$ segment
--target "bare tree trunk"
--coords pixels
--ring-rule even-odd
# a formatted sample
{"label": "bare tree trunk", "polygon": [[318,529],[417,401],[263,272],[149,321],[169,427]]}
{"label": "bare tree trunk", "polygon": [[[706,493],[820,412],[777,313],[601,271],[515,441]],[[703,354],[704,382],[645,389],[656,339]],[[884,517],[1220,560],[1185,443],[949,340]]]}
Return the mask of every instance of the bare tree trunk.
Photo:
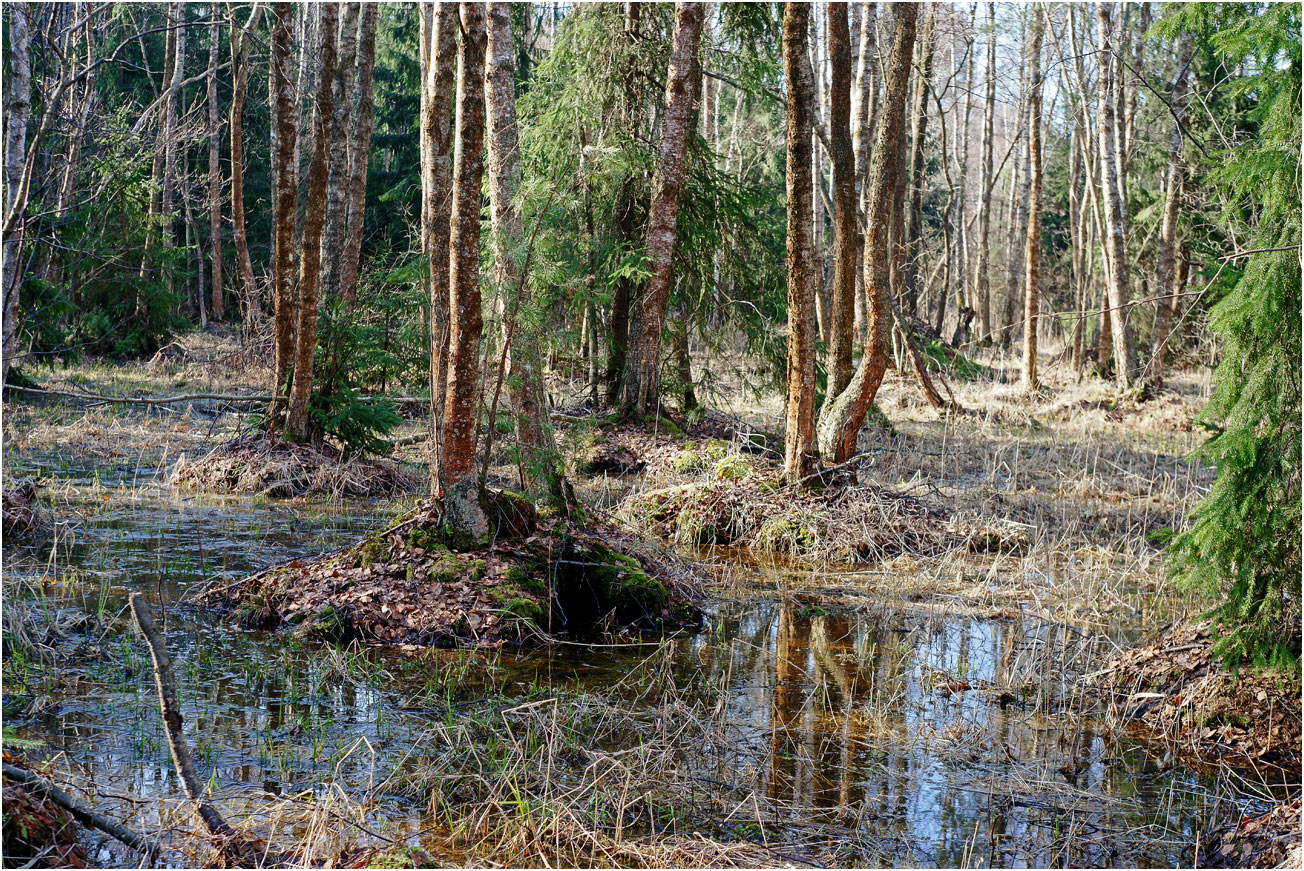
{"label": "bare tree trunk", "polygon": [[[1023,30],[1020,77],[1019,109],[1016,124],[1021,145],[1016,146],[1018,159],[1011,173],[1012,217],[1008,231],[1008,258],[1004,317],[1002,327],[1002,348],[1008,348],[1013,340],[1018,321],[1020,294],[1020,280],[1024,265],[1022,256],[1025,248],[1020,242],[1020,237],[1026,233],[1028,219],[1030,176],[1026,131],[1029,83],[1027,73],[1027,31],[1025,22]],[[1031,6],[1024,9],[1035,12]]]}
{"label": "bare tree trunk", "polygon": [[987,40],[986,73],[982,142],[980,147],[982,164],[980,199],[979,203],[976,277],[977,302],[983,341],[990,341],[992,337],[992,323],[990,273],[990,249],[993,172],[993,124],[995,111],[996,71],[995,52],[996,42],[995,19],[995,3],[989,2],[987,6],[988,33]]}
{"label": "bare tree trunk", "polygon": [[1031,35],[1028,108],[1028,136],[1030,179],[1030,201],[1025,260],[1026,265],[1023,369],[1023,386],[1029,390],[1036,390],[1039,386],[1037,367],[1040,273],[1042,158],[1041,125],[1042,103],[1041,58],[1044,28],[1043,9],[1035,7],[1030,10],[1033,17]]}
{"label": "bare tree trunk", "polygon": [[237,270],[240,280],[240,293],[248,308],[248,316],[255,321],[259,318],[260,306],[248,247],[243,186],[244,160],[243,113],[249,69],[250,33],[256,22],[260,7],[256,3],[246,25],[233,33],[232,60],[234,82],[229,124],[231,161],[231,202],[233,229],[233,242],[236,250]]}
{"label": "bare tree trunk", "polygon": [[672,353],[681,401],[681,409],[686,412],[698,407],[692,374],[692,368],[688,337],[688,322],[687,313],[682,312],[672,328]]}
{"label": "bare tree trunk", "polygon": [[[525,238],[523,220],[515,202],[521,175],[515,96],[516,66],[510,3],[488,3],[488,33],[485,84],[488,124],[489,187],[493,230],[495,273],[507,384],[522,453],[521,464],[526,490],[534,499],[547,501],[558,507],[564,506],[563,476],[549,417],[542,375],[537,330],[533,323],[537,306],[531,295],[529,277],[523,270]],[[531,323],[522,323],[522,306]]]}
{"label": "bare tree trunk", "polygon": [[304,221],[303,247],[300,258],[299,271],[295,359],[286,429],[291,438],[302,441],[311,437],[308,410],[313,381],[318,317],[322,239],[329,171],[333,109],[333,82],[336,72],[336,42],[339,8],[333,4],[324,4],[322,8],[316,56],[318,66],[317,91],[313,114],[313,148],[307,182],[308,191]]}
{"label": "bare tree trunk", "polygon": [[4,5],[7,21],[9,74],[4,77],[4,113],[5,171],[4,201],[5,219],[3,244],[3,365],[0,370],[6,380],[16,351],[16,325],[21,279],[20,257],[25,225],[24,216],[26,205],[23,181],[27,131],[31,108],[30,24],[31,8],[26,2],[13,2]]}
{"label": "bare tree trunk", "polygon": [[432,490],[443,493],[447,483],[442,471],[443,429],[450,331],[449,244],[452,184],[452,129],[450,118],[453,105],[458,8],[452,3],[422,4],[421,52],[422,66],[421,134],[422,140],[422,248],[429,272],[430,327],[431,338],[430,383],[432,429],[434,452],[431,458]]}
{"label": "bare tree trunk", "polygon": [[[868,198],[868,174],[873,133],[871,127],[872,119],[876,113],[877,85],[876,71],[877,67],[876,29],[877,3],[869,2],[863,4],[860,22],[856,80],[853,93],[852,120],[853,147],[855,151],[857,204],[861,214],[865,214]],[[863,270],[856,268],[855,273],[854,314],[853,334],[856,340],[863,343],[865,316]],[[863,230],[858,217],[856,224],[856,263],[860,263],[863,258]]]}
{"label": "bare tree trunk", "polygon": [[1174,268],[1175,260],[1183,257],[1178,248],[1178,221],[1184,185],[1183,140],[1181,120],[1184,116],[1187,96],[1187,75],[1193,52],[1192,36],[1184,31],[1177,38],[1177,68],[1171,91],[1171,108],[1175,116],[1170,135],[1165,206],[1162,222],[1157,281],[1157,304],[1146,379],[1156,388],[1163,384],[1165,355],[1170,333],[1175,296],[1182,288],[1174,281],[1177,272]]}
{"label": "bare tree trunk", "polygon": [[479,414],[479,349],[483,331],[479,267],[481,188],[484,170],[484,68],[487,39],[484,5],[479,3],[461,3],[460,8],[461,39],[458,60],[456,134],[449,247],[450,329],[448,378],[445,403],[445,432],[442,447],[442,468],[449,491],[458,487],[473,474]]}
{"label": "bare tree trunk", "polygon": [[355,109],[350,133],[347,232],[343,251],[341,255],[339,284],[341,295],[351,304],[355,299],[359,275],[369,157],[374,123],[374,90],[373,83],[375,48],[379,6],[375,3],[362,3],[357,52],[357,85]]}
{"label": "bare tree trunk", "polygon": [[339,30],[337,40],[337,68],[332,85],[333,112],[330,127],[330,157],[321,255],[322,261],[321,293],[323,299],[332,300],[339,296],[339,269],[346,233],[350,157],[348,136],[353,105],[353,85],[356,69],[357,27],[360,3],[349,2],[340,4]]}
{"label": "bare tree trunk", "polygon": [[211,294],[210,312],[213,320],[219,321],[223,318],[225,310],[224,302],[221,233],[221,192],[220,145],[221,121],[217,93],[217,69],[221,26],[218,22],[218,6],[213,2],[210,6],[210,14],[213,19],[210,29],[207,87],[207,101],[209,134],[208,151],[208,174]]}
{"label": "bare tree trunk", "polygon": [[922,204],[925,182],[924,147],[927,130],[927,103],[932,66],[934,33],[938,6],[929,5],[919,39],[919,74],[915,81],[912,103],[912,133],[910,143],[910,199],[906,230],[905,272],[903,276],[905,297],[901,301],[905,315],[913,317],[918,314],[918,285],[917,264],[921,254],[923,242]]}
{"label": "bare tree trunk", "polygon": [[279,397],[288,395],[288,384],[294,356],[295,316],[294,237],[298,195],[296,174],[293,169],[294,156],[297,150],[297,133],[294,108],[295,95],[291,76],[294,4],[278,1],[273,7],[275,17],[272,36],[271,75],[275,97],[274,157],[275,163],[275,229],[273,291],[275,331],[273,394]]}
{"label": "bare tree trunk", "polygon": [[[169,17],[176,28],[173,67],[168,71],[169,79],[163,134],[164,138],[164,163],[162,181],[162,238],[164,249],[173,248],[176,216],[174,202],[179,173],[178,169],[181,146],[179,139],[179,107],[184,77],[185,48],[187,27],[185,25],[186,3],[174,2],[170,4]],[[164,271],[168,289],[172,290],[172,270],[170,266]]]}
{"label": "bare tree trunk", "polygon": [[829,52],[831,67],[829,118],[832,153],[834,219],[834,264],[827,396],[835,398],[852,378],[858,236],[856,181],[856,160],[850,126],[850,103],[852,78],[850,37],[845,4],[829,3],[827,9]]}
{"label": "bare tree trunk", "polygon": [[857,436],[882,380],[887,362],[887,336],[893,325],[889,302],[892,253],[890,249],[891,205],[897,190],[904,186],[904,166],[900,156],[904,143],[905,116],[911,60],[915,39],[918,3],[893,4],[896,23],[882,109],[873,148],[874,162],[870,176],[863,261],[866,308],[869,336],[859,367],[845,390],[821,415],[819,437],[821,454],[835,462],[844,462],[855,453]]}
{"label": "bare tree trunk", "polygon": [[659,414],[660,341],[672,284],[673,256],[677,224],[686,173],[688,138],[694,126],[695,94],[701,86],[695,81],[701,74],[697,56],[705,11],[704,3],[680,1],[676,4],[674,32],[666,88],[666,107],[649,211],[646,249],[650,276],[647,289],[635,313],[623,387],[622,408],[626,414],[636,417]]}
{"label": "bare tree trunk", "polygon": [[1121,388],[1129,388],[1135,378],[1135,355],[1127,305],[1129,293],[1129,272],[1126,247],[1126,217],[1122,198],[1120,156],[1116,139],[1116,115],[1114,99],[1115,62],[1112,58],[1113,46],[1113,25],[1111,3],[1098,3],[1097,14],[1100,64],[1100,105],[1099,109],[1101,180],[1107,237],[1104,242],[1108,249],[1107,264],[1107,288],[1111,320],[1116,380]]}
{"label": "bare tree trunk", "polygon": [[815,423],[816,371],[815,274],[820,268],[813,232],[814,179],[810,170],[813,150],[812,121],[815,98],[815,85],[808,47],[810,5],[789,1],[784,8],[782,45],[787,86],[787,299],[788,325],[787,352],[787,387],[785,417],[785,476],[793,483],[813,473],[820,463]]}

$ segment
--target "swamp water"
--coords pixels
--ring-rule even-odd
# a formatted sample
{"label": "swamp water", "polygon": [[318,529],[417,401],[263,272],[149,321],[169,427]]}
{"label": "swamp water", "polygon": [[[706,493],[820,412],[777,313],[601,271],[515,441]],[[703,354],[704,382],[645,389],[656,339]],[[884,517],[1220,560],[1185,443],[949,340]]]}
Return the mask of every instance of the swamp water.
{"label": "swamp water", "polygon": [[[510,797],[548,780],[546,799],[585,805],[595,826],[617,827],[633,839],[676,833],[758,844],[775,861],[802,864],[1174,866],[1191,863],[1197,833],[1240,810],[1215,779],[1154,758],[1139,743],[1063,711],[1065,686],[1053,680],[1099,662],[1106,639],[1033,619],[1000,620],[878,605],[830,613],[818,602],[768,596],[709,604],[703,631],[662,639],[520,651],[346,651],[280,634],[239,630],[181,600],[201,584],[232,581],[263,567],[345,545],[385,524],[390,515],[354,506],[307,506],[185,494],[152,485],[132,491],[137,472],[50,467],[34,456],[24,470],[77,485],[65,509],[75,515],[52,553],[6,549],[5,740],[97,793],[98,809],[155,833],[185,820],[160,720],[147,652],[130,626],[125,593],[140,588],[166,605],[166,635],[178,673],[187,734],[196,762],[232,818],[257,814],[270,798],[348,796],[357,822],[345,839],[378,846],[403,839],[453,863],[458,801],[479,788]],[[52,669],[10,638],[23,611],[38,645],[45,639],[59,654]],[[132,861],[108,841],[91,858],[105,865]],[[596,810],[612,780],[621,796],[614,817]],[[281,839],[303,836],[292,824],[265,820]],[[781,586],[777,575],[756,585]]]}

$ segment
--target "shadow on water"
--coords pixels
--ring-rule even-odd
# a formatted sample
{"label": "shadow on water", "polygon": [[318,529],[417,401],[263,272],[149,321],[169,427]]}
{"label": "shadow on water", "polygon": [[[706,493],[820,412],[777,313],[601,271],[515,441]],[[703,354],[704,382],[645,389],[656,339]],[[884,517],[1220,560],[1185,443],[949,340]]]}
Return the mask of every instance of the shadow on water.
{"label": "shadow on water", "polygon": [[[1056,679],[1089,668],[1110,640],[1037,620],[1000,621],[885,607],[827,613],[819,602],[788,598],[714,604],[705,630],[637,646],[561,646],[531,651],[429,651],[417,660],[379,651],[350,652],[235,628],[179,602],[194,586],[340,546],[383,524],[392,515],[369,506],[310,507],[179,494],[165,488],[128,492],[135,470],[125,470],[70,498],[77,520],[60,536],[55,554],[11,551],[5,555],[7,601],[43,615],[61,659],[53,668],[6,653],[5,740],[35,741],[80,783],[101,791],[101,807],[148,831],[166,828],[180,799],[158,715],[147,656],[122,612],[127,591],[145,588],[168,606],[166,632],[181,679],[187,736],[201,767],[231,808],[249,813],[268,795],[320,794],[335,787],[365,797],[392,836],[427,829],[426,803],[375,790],[411,755],[424,755],[440,726],[471,715],[490,698],[529,699],[607,691],[631,706],[649,704],[646,690],[621,689],[652,654],[664,657],[674,685],[717,720],[722,740],[676,749],[703,790],[765,796],[771,817],[757,822],[773,832],[817,816],[830,832],[874,846],[873,856],[844,854],[844,860],[914,865],[1177,865],[1189,863],[1196,833],[1231,810],[1217,781],[1153,758],[1137,744],[1067,710],[1071,683]],[[691,828],[721,838],[748,837],[736,824],[697,818]],[[105,614],[94,630],[82,629],[69,613]],[[45,474],[94,481],[85,469],[46,470]],[[117,861],[106,844],[96,861]]]}

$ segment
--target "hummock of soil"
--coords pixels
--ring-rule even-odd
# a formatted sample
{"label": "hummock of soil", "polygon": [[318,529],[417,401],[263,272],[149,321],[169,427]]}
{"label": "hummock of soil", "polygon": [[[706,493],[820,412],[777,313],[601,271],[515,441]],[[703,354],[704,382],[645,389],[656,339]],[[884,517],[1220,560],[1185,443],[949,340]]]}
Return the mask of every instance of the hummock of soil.
{"label": "hummock of soil", "polygon": [[562,425],[568,427],[587,424],[596,426],[577,433],[579,443],[574,451],[575,472],[581,476],[620,475],[649,472],[654,474],[670,470],[685,451],[703,451],[709,446],[734,446],[744,453],[762,453],[773,450],[769,445],[773,438],[751,430],[746,424],[719,412],[707,411],[693,424],[682,418],[676,420],[664,415],[639,423],[620,420],[612,416],[605,418],[571,412],[561,418]]}
{"label": "hummock of soil", "polygon": [[652,533],[679,544],[730,545],[795,557],[846,563],[870,563],[905,554],[930,556],[957,550],[1016,550],[1025,546],[1026,528],[994,518],[971,523],[939,505],[873,485],[842,482],[821,489],[787,486],[779,470],[758,468],[754,459],[731,453],[714,462],[708,480],[638,494],[626,503],[625,513]]}
{"label": "hummock of soil", "polygon": [[354,640],[404,646],[494,646],[540,639],[559,631],[689,625],[699,615],[688,603],[688,574],[657,557],[634,539],[600,524],[585,528],[567,518],[539,519],[530,503],[502,493],[489,494],[493,543],[467,550],[451,548],[439,500],[430,501],[371,538],[308,562],[296,561],[261,572],[234,585],[202,593],[199,600],[231,606],[237,623],[262,629],[290,625],[303,634],[340,642]]}
{"label": "hummock of soil", "polygon": [[1299,678],[1281,672],[1257,671],[1249,661],[1243,662],[1235,674],[1210,652],[1220,630],[1207,622],[1169,627],[1157,643],[1131,649],[1109,662],[1105,689],[1124,717],[1140,726],[1143,730],[1173,742],[1178,751],[1195,754],[1202,760],[1266,766],[1298,771],[1301,763],[1301,699]]}
{"label": "hummock of soil", "polygon": [[[30,790],[23,784],[3,778],[3,854],[5,867],[85,868],[90,864],[77,838],[80,827],[67,812],[44,796]],[[5,763],[28,770],[32,767],[22,758],[6,752],[3,757]]]}
{"label": "hummock of soil", "polygon": [[1301,833],[1301,799],[1276,805],[1266,813],[1254,816],[1246,816],[1236,825],[1211,834],[1201,839],[1197,866],[1220,868],[1300,868],[1304,863]]}
{"label": "hummock of soil", "polygon": [[348,456],[331,445],[317,446],[286,442],[261,434],[255,437],[242,437],[215,447],[206,454],[193,460],[183,455],[172,468],[167,482],[174,486],[221,492],[251,492],[273,497],[388,497],[419,490],[424,482],[392,460]]}
{"label": "hummock of soil", "polygon": [[54,526],[53,515],[39,503],[40,486],[32,479],[25,479],[3,493],[2,502],[2,512],[3,534],[5,538],[18,541],[29,541],[46,537],[50,534]]}

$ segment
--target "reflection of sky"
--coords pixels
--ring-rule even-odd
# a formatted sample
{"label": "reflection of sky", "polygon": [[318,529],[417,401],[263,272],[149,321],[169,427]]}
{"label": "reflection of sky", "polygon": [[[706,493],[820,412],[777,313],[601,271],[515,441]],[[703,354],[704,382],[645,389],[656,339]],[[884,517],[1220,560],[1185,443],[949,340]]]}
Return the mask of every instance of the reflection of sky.
{"label": "reflection of sky", "polygon": [[[789,804],[791,822],[823,821],[899,864],[1053,864],[1100,864],[1116,846],[1123,861],[1174,864],[1182,861],[1208,813],[1207,790],[1183,770],[1163,772],[1132,746],[1110,743],[1085,722],[1073,755],[1075,719],[1055,715],[1052,692],[1041,710],[999,707],[987,688],[1048,687],[1092,641],[1047,624],[883,611],[827,615],[767,601],[716,609],[705,630],[677,642],[677,678],[700,688],[698,701],[709,711],[719,707],[725,738],[696,747],[681,763],[706,777]],[[353,685],[326,674],[320,652],[288,647],[276,636],[236,631],[187,605],[168,609],[167,632],[181,682],[187,736],[204,779],[212,772],[230,801],[243,790],[290,793],[336,779],[358,792],[379,781],[408,747],[421,753],[431,729],[447,712],[402,704],[393,682]],[[215,576],[233,579],[269,564],[330,549],[374,529],[384,518],[358,511],[311,511],[236,499],[178,495],[166,490],[154,495],[87,497],[58,555],[60,564],[81,571],[84,581],[68,590],[79,607],[92,608],[102,591],[110,611],[122,606],[127,588],[144,588],[174,603],[187,590]],[[34,721],[19,724],[18,735],[48,740],[74,770],[109,793],[179,799],[154,700],[148,662],[134,638],[108,638],[103,660],[89,659],[88,682]],[[525,687],[536,683],[561,690],[604,687],[629,673],[646,653],[570,647],[553,652],[503,653],[501,668]],[[43,555],[28,561],[6,555],[6,572],[39,576],[46,565]],[[383,811],[392,820],[422,825],[420,805],[390,804]],[[134,821],[145,828],[162,825],[161,807],[149,802]],[[1074,789],[1057,770],[1073,757],[1085,762]],[[1111,841],[1117,831],[1158,822],[1141,836]],[[947,694],[934,685],[964,681],[974,689]],[[121,657],[130,656],[134,674],[123,680]],[[118,473],[129,484],[134,469]]]}

